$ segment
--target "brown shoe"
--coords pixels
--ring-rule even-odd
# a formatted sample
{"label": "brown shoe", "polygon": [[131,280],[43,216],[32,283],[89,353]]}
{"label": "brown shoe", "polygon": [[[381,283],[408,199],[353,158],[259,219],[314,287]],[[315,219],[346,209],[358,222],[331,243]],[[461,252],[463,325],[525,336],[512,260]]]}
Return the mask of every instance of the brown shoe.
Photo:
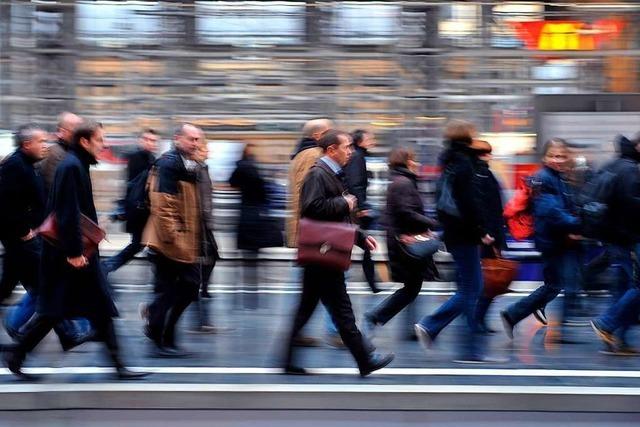
{"label": "brown shoe", "polygon": [[316,347],[320,346],[320,341],[315,338],[308,336],[298,336],[293,340],[292,345],[298,347]]}

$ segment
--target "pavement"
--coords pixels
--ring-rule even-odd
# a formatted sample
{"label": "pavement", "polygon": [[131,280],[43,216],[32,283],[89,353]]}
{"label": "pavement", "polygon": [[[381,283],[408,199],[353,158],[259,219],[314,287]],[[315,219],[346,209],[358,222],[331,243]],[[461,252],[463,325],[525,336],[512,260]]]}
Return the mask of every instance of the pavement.
{"label": "pavement", "polygon": [[[354,425],[347,421],[368,420],[375,425],[386,425],[383,420],[394,419],[409,424],[430,418],[438,426],[457,419],[457,425],[532,425],[527,421],[551,422],[566,419],[582,424],[631,425],[640,421],[640,357],[618,357],[601,354],[602,345],[587,325],[563,329],[563,334],[577,344],[556,344],[561,332],[554,320],[561,301],[555,301],[548,309],[552,325],[545,328],[531,317],[518,324],[513,342],[503,333],[498,311],[541,284],[536,282],[516,283],[516,292],[498,298],[489,313],[489,325],[498,332],[486,337],[487,354],[504,359],[499,363],[477,366],[455,364],[464,325],[459,320],[446,328],[429,351],[407,337],[413,323],[423,315],[431,313],[451,295],[453,283],[426,282],[414,305],[383,327],[373,341],[380,351],[393,351],[397,357],[391,365],[362,380],[348,351],[325,345],[298,349],[300,364],[310,370],[310,376],[285,376],[279,371],[283,339],[290,325],[300,291],[300,271],[288,259],[264,261],[256,271],[231,257],[217,265],[209,288],[214,298],[202,301],[209,305],[211,322],[226,329],[213,335],[186,334],[195,315],[191,306],[180,324],[179,344],[193,355],[184,359],[161,359],[150,357],[148,340],[143,335],[137,304],[151,299],[152,272],[145,260],[138,259],[110,276],[121,315],[115,322],[127,365],[153,374],[137,382],[117,382],[99,343],[89,343],[63,354],[54,334],[50,334],[26,361],[27,372],[43,374],[44,380],[36,384],[20,382],[5,369],[0,369],[0,426],[11,420],[38,425],[27,413],[71,410],[59,425],[114,425],[99,420],[112,419],[113,409],[124,415],[132,410],[144,425],[155,419],[161,420],[165,410],[187,410],[198,414],[190,425],[203,425],[215,413],[231,425],[286,425],[295,420],[302,426],[321,411],[338,425]],[[369,292],[357,264],[346,277],[357,320],[399,285],[387,282],[381,284],[385,291],[375,296]],[[304,332],[323,341],[326,336],[323,310],[320,306]],[[584,299],[585,314],[592,317],[605,309],[609,298],[592,296]],[[85,411],[89,411],[97,424],[83,424]],[[628,341],[640,344],[640,335],[633,329]],[[102,248],[105,256],[124,245],[116,246]],[[0,340],[7,344],[11,338],[2,334]],[[248,283],[257,276],[258,285]],[[378,418],[370,411],[382,412]]]}

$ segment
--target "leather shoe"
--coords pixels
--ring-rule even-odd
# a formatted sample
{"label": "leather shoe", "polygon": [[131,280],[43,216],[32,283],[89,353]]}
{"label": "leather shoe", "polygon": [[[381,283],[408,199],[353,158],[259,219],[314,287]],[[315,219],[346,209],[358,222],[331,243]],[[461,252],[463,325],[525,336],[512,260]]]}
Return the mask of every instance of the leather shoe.
{"label": "leather shoe", "polygon": [[366,366],[360,368],[360,375],[363,377],[367,376],[375,371],[383,368],[393,361],[395,355],[392,353],[384,355],[378,354],[372,354],[369,359]]}
{"label": "leather shoe", "polygon": [[151,357],[164,358],[187,358],[191,356],[191,354],[177,348],[167,347],[157,347],[152,350]]}
{"label": "leather shoe", "polygon": [[283,373],[289,375],[308,375],[308,372],[303,368],[292,365],[288,365],[283,368]]}
{"label": "leather shoe", "polygon": [[298,347],[316,347],[320,346],[320,341],[315,338],[308,336],[297,336],[297,337],[293,339],[292,345]]}
{"label": "leather shoe", "polygon": [[118,380],[128,380],[141,379],[149,375],[149,372],[131,371],[125,367],[117,368],[116,376]]}
{"label": "leather shoe", "polygon": [[22,380],[27,381],[38,381],[42,378],[37,375],[29,374],[25,373],[22,369],[22,364],[24,360],[24,356],[20,355],[15,347],[5,349],[3,353],[3,361],[6,367],[17,377]]}

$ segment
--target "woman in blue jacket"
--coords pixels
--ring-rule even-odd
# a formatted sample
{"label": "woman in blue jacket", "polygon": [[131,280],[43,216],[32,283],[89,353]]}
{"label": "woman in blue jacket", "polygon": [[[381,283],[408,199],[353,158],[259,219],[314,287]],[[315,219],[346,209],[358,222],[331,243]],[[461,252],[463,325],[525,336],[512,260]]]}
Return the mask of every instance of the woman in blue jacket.
{"label": "woman in blue jacket", "polygon": [[[574,274],[578,269],[578,261],[576,249],[576,240],[580,239],[581,226],[579,218],[575,214],[575,208],[570,188],[564,177],[570,168],[570,155],[566,141],[555,137],[546,143],[543,150],[543,168],[532,178],[533,194],[533,208],[536,248],[542,253],[544,284],[529,295],[511,305],[501,312],[501,316],[505,331],[509,337],[513,339],[513,330],[516,324],[531,314],[541,310],[564,289],[572,289],[577,279]],[[563,315],[566,315],[570,298],[564,298]]]}

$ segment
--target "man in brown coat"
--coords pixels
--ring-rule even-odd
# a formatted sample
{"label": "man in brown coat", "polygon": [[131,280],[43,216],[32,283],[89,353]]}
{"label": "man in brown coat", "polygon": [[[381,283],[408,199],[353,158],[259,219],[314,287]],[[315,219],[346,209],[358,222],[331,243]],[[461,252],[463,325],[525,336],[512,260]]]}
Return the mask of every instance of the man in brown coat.
{"label": "man in brown coat", "polygon": [[178,349],[175,338],[175,326],[181,315],[191,302],[196,300],[200,282],[198,263],[202,238],[200,197],[197,185],[197,171],[196,152],[202,138],[202,131],[192,124],[181,124],[176,131],[174,139],[175,148],[164,154],[157,162],[150,174],[149,181],[150,215],[144,231],[143,240],[153,253],[152,257],[156,270],[156,297],[146,311],[148,323],[144,333],[155,343],[154,355],[158,357],[184,357],[188,354]]}
{"label": "man in brown coat", "polygon": [[288,209],[290,212],[286,222],[287,247],[297,247],[297,243],[298,223],[300,214],[299,209],[299,201],[302,185],[306,176],[310,169],[322,155],[322,149],[318,147],[317,142],[327,131],[333,127],[333,123],[327,119],[315,119],[307,122],[302,129],[303,136],[291,157],[291,161],[289,169],[288,180],[289,195],[288,200]]}
{"label": "man in brown coat", "polygon": [[51,188],[55,174],[56,168],[66,155],[68,151],[74,131],[82,121],[80,117],[73,113],[69,112],[63,112],[58,117],[58,121],[56,133],[57,141],[49,147],[46,157],[38,165],[41,174],[44,180],[46,194],[48,194]]}

